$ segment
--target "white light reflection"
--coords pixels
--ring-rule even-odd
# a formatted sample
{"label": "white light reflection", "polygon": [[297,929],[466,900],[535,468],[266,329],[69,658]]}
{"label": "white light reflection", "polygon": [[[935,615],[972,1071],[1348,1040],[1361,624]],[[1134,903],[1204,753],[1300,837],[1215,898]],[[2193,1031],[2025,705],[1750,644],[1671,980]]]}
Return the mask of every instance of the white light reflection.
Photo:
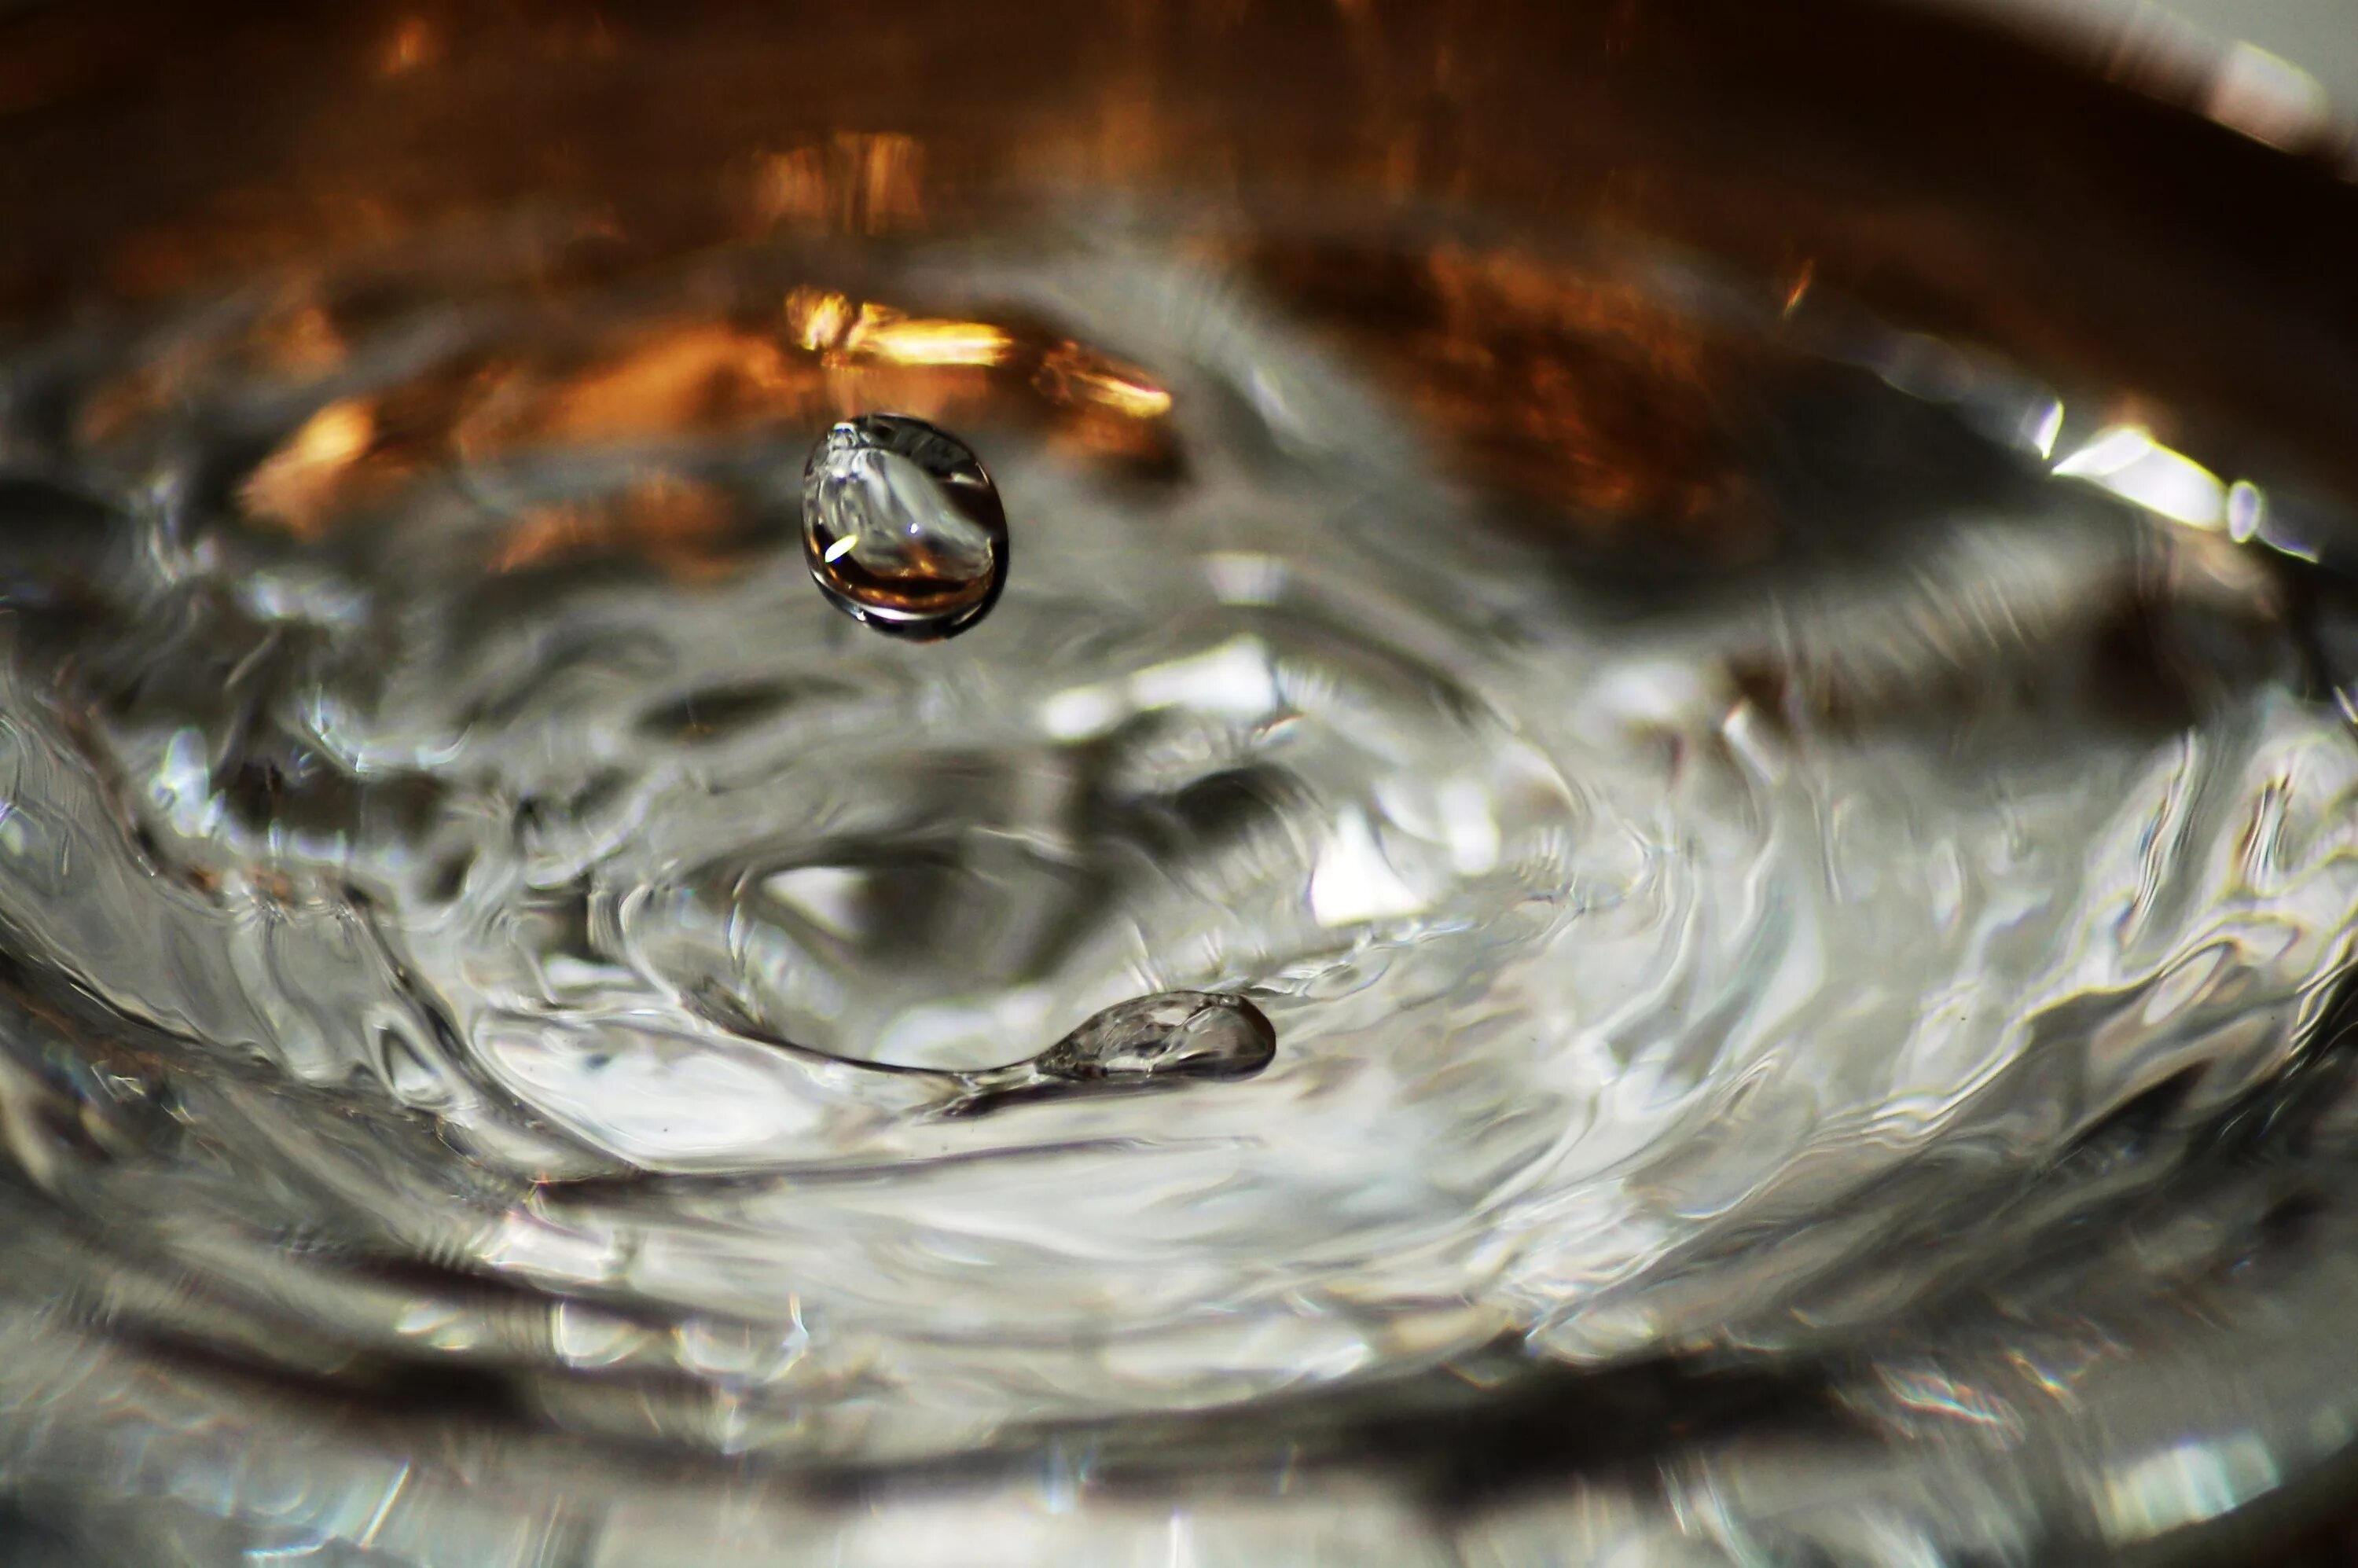
{"label": "white light reflection", "polygon": [[2094,1501],[2107,1536],[2121,1543],[2148,1539],[2220,1516],[2281,1484],[2281,1471],[2265,1442],[2249,1432],[2209,1441],[2190,1441],[2162,1450],[2104,1477]]}
{"label": "white light reflection", "polygon": [[842,867],[818,865],[795,868],[771,875],[763,881],[763,891],[829,935],[843,939],[857,939],[865,925],[862,902],[870,879],[865,871]]}
{"label": "white light reflection", "polygon": [[2050,398],[2043,401],[2025,421],[2024,427],[2028,440],[2042,460],[2051,460],[2065,420],[2065,407],[2060,400]]}
{"label": "white light reflection", "polygon": [[2288,150],[2304,146],[2320,137],[2330,125],[2331,106],[2328,91],[2315,77],[2284,59],[2251,44],[2237,42],[2223,50],[2201,107],[2210,119],[2266,145]]}
{"label": "white light reflection", "polygon": [[1418,914],[1430,901],[1406,883],[1386,857],[1366,816],[1351,809],[1339,816],[1331,838],[1320,855],[1310,881],[1309,899],[1314,918],[1324,927],[1331,928]]}
{"label": "white light reflection", "polygon": [[1277,603],[1282,595],[1288,572],[1287,564],[1280,557],[1250,552],[1217,552],[1205,557],[1204,569],[1217,594],[1224,603],[1245,605],[1268,605]]}
{"label": "white light reflection", "polygon": [[1254,720],[1273,712],[1282,701],[1268,651],[1257,639],[1237,638],[1202,654],[1153,665],[1120,681],[1066,688],[1044,702],[1040,719],[1050,735],[1059,741],[1085,740],[1108,732],[1133,713],[1162,708],[1184,707],[1238,720]]}
{"label": "white light reflection", "polygon": [[2115,426],[2101,432],[2083,446],[2057,462],[2052,470],[2057,476],[2081,479],[2144,509],[2191,527],[2211,531],[2225,530],[2230,524],[2229,487],[2200,464],[2156,441],[2147,431],[2134,426]]}

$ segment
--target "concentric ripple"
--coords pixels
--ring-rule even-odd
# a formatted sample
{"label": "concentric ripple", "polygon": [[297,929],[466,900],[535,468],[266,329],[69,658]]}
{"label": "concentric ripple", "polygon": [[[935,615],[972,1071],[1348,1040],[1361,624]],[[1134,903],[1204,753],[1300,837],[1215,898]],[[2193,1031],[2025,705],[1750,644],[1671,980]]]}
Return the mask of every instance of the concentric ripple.
{"label": "concentric ripple", "polygon": [[[691,1444],[872,1458],[961,1450],[1044,1422],[1182,1411],[1498,1358],[1587,1366],[1736,1346],[1754,1356],[1839,1343],[2056,1223],[2013,1196],[2134,1104],[2197,1122],[2276,1079],[2311,1039],[2358,914],[2358,747],[2336,708],[2311,699],[2272,570],[2226,538],[2115,503],[1771,315],[1602,261],[1565,287],[1640,297],[1688,350],[1656,393],[1697,398],[1733,478],[1694,494],[1604,472],[1498,480],[1574,427],[1503,407],[1468,456],[1256,282],[1104,241],[1033,253],[907,248],[850,279],[791,251],[737,254],[551,303],[487,248],[349,298],[332,273],[18,343],[6,365],[0,886],[16,1009],[8,1145],[56,1218],[103,1238],[103,1264],[58,1253],[0,1289],[114,1279],[113,1311],[272,1365],[349,1378],[428,1359],[481,1372],[557,1422]],[[878,407],[922,414],[990,453],[1019,562],[989,621],[934,646],[869,636],[813,594],[801,553],[801,456],[836,418]],[[1684,385],[1698,354],[1742,357],[1745,395]]]}

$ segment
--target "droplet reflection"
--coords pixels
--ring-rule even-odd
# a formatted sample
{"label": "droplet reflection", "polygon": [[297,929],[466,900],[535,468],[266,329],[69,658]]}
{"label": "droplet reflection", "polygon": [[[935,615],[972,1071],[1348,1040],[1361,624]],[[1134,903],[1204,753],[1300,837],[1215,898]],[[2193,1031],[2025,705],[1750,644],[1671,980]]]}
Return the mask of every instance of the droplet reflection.
{"label": "droplet reflection", "polygon": [[866,415],[835,425],[815,448],[805,470],[803,535],[806,561],[815,581],[829,600],[855,619],[888,634],[925,641],[951,637],[978,622],[994,603],[1005,580],[1009,550],[1005,517],[994,484],[967,444],[924,420],[900,414]]}

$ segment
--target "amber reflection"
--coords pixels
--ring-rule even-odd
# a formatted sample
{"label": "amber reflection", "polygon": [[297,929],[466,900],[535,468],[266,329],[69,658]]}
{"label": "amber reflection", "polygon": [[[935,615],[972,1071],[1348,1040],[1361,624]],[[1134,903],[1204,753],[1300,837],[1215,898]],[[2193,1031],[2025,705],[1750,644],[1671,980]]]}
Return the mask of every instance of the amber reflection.
{"label": "amber reflection", "polygon": [[432,19],[413,14],[397,21],[381,53],[379,68],[382,74],[395,77],[436,63],[441,52],[441,37]]}
{"label": "amber reflection", "polygon": [[[961,428],[1001,424],[1033,428],[1072,460],[1151,479],[1177,471],[1172,393],[1143,367],[1031,322],[928,312],[832,288],[787,288],[767,318],[669,318],[609,330],[592,351],[523,353],[444,368],[377,394],[330,403],[289,434],[240,489],[248,518],[298,539],[318,537],[438,465],[479,465],[551,449],[649,449],[681,441],[787,438],[857,412],[902,411]],[[1425,421],[1438,449],[1482,492],[1521,503],[1513,514],[1587,547],[1680,550],[1710,566],[1753,558],[1768,547],[1766,524],[1745,489],[1730,427],[1731,391],[1758,368],[1630,281],[1517,254],[1443,247],[1421,254],[1332,246],[1260,250],[1236,259],[1304,319],[1325,323]],[[642,500],[610,514],[544,510],[524,517],[495,557],[503,569],[591,548],[631,548],[679,564],[660,541],[709,533],[698,518],[646,524],[679,508]],[[297,290],[228,351],[298,382],[343,363],[351,350],[331,315]],[[150,367],[94,400],[83,419],[86,438],[109,439],[202,366]]]}
{"label": "amber reflection", "polygon": [[1522,501],[1518,518],[1600,547],[1674,546],[1723,564],[1757,557],[1768,545],[1766,517],[1747,495],[1730,426],[1730,390],[1757,371],[1736,346],[1713,339],[1630,281],[1509,252],[1479,253],[1446,246],[1420,254],[1326,247],[1259,250],[1246,263],[1297,312],[1341,335],[1386,378],[1393,394],[1422,416],[1462,475],[1488,492]]}
{"label": "amber reflection", "polygon": [[[2347,473],[2345,364],[2350,291],[2318,257],[2346,254],[2355,209],[2326,165],[2304,166],[2188,115],[2181,124],[1940,7],[1820,0],[1753,6],[1598,0],[1502,0],[1495,5],[1050,2],[994,8],[918,0],[866,27],[764,5],[521,0],[494,6],[380,0],[303,11],[124,0],[123,5],[6,7],[0,109],[19,118],[16,153],[0,162],[19,222],[0,241],[0,312],[48,311],[94,292],[149,297],[529,204],[679,223],[676,234],[883,236],[997,222],[1042,189],[1231,200],[1247,225],[1322,203],[1370,215],[1455,210],[1561,234],[1604,222],[1693,245],[1764,273],[1812,254],[1820,281],[1945,335],[1985,339],[2093,383],[2147,387],[2301,443],[2331,472]],[[2243,76],[2144,70],[2135,26],[2095,65],[2262,138],[2302,145],[2299,130],[2240,107],[2258,86],[2305,92],[2296,73],[2238,55]]]}
{"label": "amber reflection", "polygon": [[249,515],[274,523],[297,536],[312,537],[322,532],[337,508],[355,488],[354,472],[376,442],[377,426],[374,406],[363,400],[344,400],[321,407],[252,473],[241,490],[241,501]]}
{"label": "amber reflection", "polygon": [[[433,472],[568,450],[642,453],[654,475],[618,499],[530,508],[517,517],[486,559],[491,570],[508,571],[590,554],[629,551],[683,576],[709,575],[746,522],[720,492],[661,474],[662,454],[685,442],[779,441],[781,462],[800,463],[802,442],[836,419],[859,412],[902,411],[961,427],[1009,426],[1033,430],[1072,459],[1116,473],[1167,475],[1178,459],[1167,419],[1174,399],[1144,369],[1036,325],[918,313],[897,305],[814,287],[796,287],[768,319],[673,318],[608,330],[598,349],[460,360],[381,391],[329,402],[291,431],[238,487],[237,503],[247,521],[298,540],[314,540],[393,503],[409,483]],[[265,316],[214,356],[304,383],[344,362],[350,348],[328,312],[302,299]],[[192,353],[103,389],[84,409],[80,433],[93,443],[119,439],[165,407],[173,388],[206,373],[212,360]]]}
{"label": "amber reflection", "polygon": [[822,142],[760,154],[753,161],[750,204],[760,226],[866,235],[884,234],[923,227],[925,213],[920,189],[924,162],[921,144],[905,134],[837,134]]}
{"label": "amber reflection", "polygon": [[[2296,173],[2186,145],[2161,165],[2131,155],[2152,129],[2042,76],[2002,106],[1966,65],[2022,66],[1997,46],[1942,36],[1963,62],[1908,94],[1866,93],[1838,34],[1789,28],[1767,10],[1592,4],[1439,7],[1382,4],[1023,6],[1002,15],[922,5],[900,25],[825,38],[730,9],[365,2],[308,31],[303,93],[259,73],[225,87],[198,71],[160,73],[143,145],[203,139],[205,179],[151,159],[21,175],[27,198],[60,221],[22,229],[0,272],[14,308],[90,291],[153,296],[365,251],[526,207],[603,225],[654,255],[724,242],[867,243],[1026,221],[1023,200],[1118,187],[1147,207],[1165,189],[1214,205],[1217,226],[1286,226],[1299,210],[1494,213],[1531,233],[1618,226],[1703,246],[1769,275],[1779,294],[1865,291],[1928,330],[2003,341],[2107,384],[2164,384],[2215,404],[2226,387],[2331,461],[2341,452],[2339,372],[2290,307],[2147,265],[2179,231],[2199,202],[2141,204],[2119,173],[2161,167],[2291,192]],[[1401,258],[1299,248],[1249,258],[1292,307],[1348,332],[1476,481],[1584,542],[1659,541],[1715,562],[1754,555],[1764,543],[1725,449],[1725,398],[1743,369],[1629,289],[1522,254],[1444,249]],[[870,408],[1033,421],[1076,458],[1147,475],[1177,471],[1162,387],[1032,324],[844,294],[838,285],[774,319],[675,322],[582,366],[497,366],[464,416],[471,460],[531,444],[741,433]],[[147,49],[56,7],[15,27],[0,74],[0,104],[70,104],[92,59]],[[254,492],[283,530],[322,528],[384,464],[373,447],[339,481],[297,449]],[[219,15],[152,47],[264,67],[289,25]],[[171,401],[179,366],[155,364],[83,407],[81,434],[114,440]],[[351,331],[293,308],[276,330],[288,374],[322,373]],[[1906,9],[1812,4],[1852,29],[1938,30]],[[2244,271],[2324,249],[2253,238]],[[2100,109],[2121,150],[2071,128]],[[2094,203],[2137,221],[2125,229],[2077,221]],[[2080,175],[2031,180],[2063,151]],[[233,93],[251,114],[192,112]],[[809,69],[821,41],[839,69]]]}
{"label": "amber reflection", "polygon": [[454,421],[453,442],[462,455],[480,460],[533,446],[614,444],[677,437],[712,437],[773,422],[814,419],[823,406],[822,389],[813,368],[768,335],[719,322],[687,319],[643,331],[611,352],[572,369],[519,362],[499,366],[473,386]]}

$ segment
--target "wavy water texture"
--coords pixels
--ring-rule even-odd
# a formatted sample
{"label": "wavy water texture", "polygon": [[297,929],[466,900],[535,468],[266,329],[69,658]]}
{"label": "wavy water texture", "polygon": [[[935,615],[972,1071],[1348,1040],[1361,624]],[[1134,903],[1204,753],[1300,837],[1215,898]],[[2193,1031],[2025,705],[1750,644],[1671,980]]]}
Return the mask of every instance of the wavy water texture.
{"label": "wavy water texture", "polygon": [[[70,326],[6,349],[0,886],[9,990],[0,1076],[15,1246],[1,1404],[208,1399],[201,1376],[109,1395],[120,1352],[59,1338],[27,1304],[68,1301],[119,1325],[363,1392],[437,1368],[542,1423],[680,1446],[869,1461],[953,1454],[1070,1422],[1215,1411],[1290,1391],[1390,1388],[1436,1367],[1487,1389],[1558,1366],[1838,1354],[2172,1174],[2184,1150],[2075,1174],[2130,1114],[2184,1134],[2277,1089],[2318,1036],[2358,912],[2358,743],[2309,685],[2277,576],[2225,539],[2112,503],[1786,323],[1642,265],[1593,261],[1587,299],[1637,299],[1708,351],[1749,355],[1740,397],[1665,352],[1650,363],[1726,438],[1744,545],[1703,578],[1676,569],[1710,519],[1598,541],[1493,485],[1255,277],[1079,236],[1051,247],[740,253],[557,287],[487,241]],[[982,451],[1007,503],[1017,567],[990,618],[953,643],[920,647],[870,634],[814,592],[798,542],[803,456],[833,417],[866,407],[920,413]],[[2028,1422],[1920,1357],[1845,1387],[1862,1423]],[[1223,1030],[1205,1070],[1125,1078],[1084,1022],[1114,1008],[1125,1026]],[[372,1506],[300,1527],[369,1561],[410,1472],[388,1435],[348,1458]],[[1353,1529],[1415,1561],[1414,1530],[1328,1491],[1267,1530]],[[70,1434],[19,1464],[132,1476],[139,1454]],[[450,1534],[385,1560],[443,1562],[503,1528],[446,1502]],[[611,1562],[648,1563],[669,1526],[608,1522]],[[1570,426],[1498,413],[1491,448],[1564,440]],[[843,1562],[931,1560],[878,1523]],[[1451,1552],[1520,1557],[1515,1513]],[[1584,470],[1584,505],[1644,489]],[[704,1535],[678,1561],[733,1560]]]}

